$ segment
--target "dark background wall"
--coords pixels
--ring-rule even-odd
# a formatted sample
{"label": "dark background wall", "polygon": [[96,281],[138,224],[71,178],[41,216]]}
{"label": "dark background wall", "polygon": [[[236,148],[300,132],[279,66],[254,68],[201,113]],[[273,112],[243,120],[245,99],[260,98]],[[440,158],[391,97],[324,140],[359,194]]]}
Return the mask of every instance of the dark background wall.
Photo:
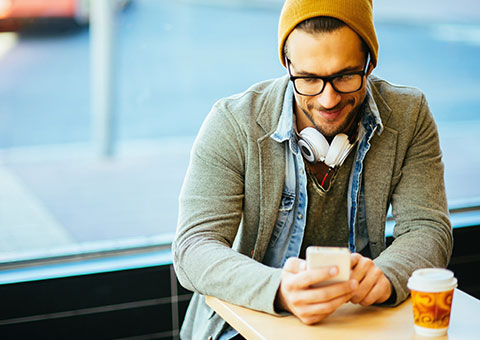
{"label": "dark background wall", "polygon": [[177,281],[171,264],[153,267],[127,270],[11,284],[0,285],[0,339],[155,339],[176,339],[191,293],[183,289]]}
{"label": "dark background wall", "polygon": [[[171,264],[150,267],[74,276],[0,285],[0,340],[19,339],[112,339],[133,340],[156,339],[178,339],[178,331],[182,323],[191,294],[179,285]],[[458,288],[480,299],[480,248],[476,245],[480,237],[480,225],[453,229],[455,242],[452,260],[449,266],[459,280]]]}

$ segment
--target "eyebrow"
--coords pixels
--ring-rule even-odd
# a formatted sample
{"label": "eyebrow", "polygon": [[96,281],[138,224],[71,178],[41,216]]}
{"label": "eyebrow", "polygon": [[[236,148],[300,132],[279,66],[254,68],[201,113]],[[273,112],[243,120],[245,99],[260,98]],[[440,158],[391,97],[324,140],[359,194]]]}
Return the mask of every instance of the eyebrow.
{"label": "eyebrow", "polygon": [[295,71],[295,72],[297,76],[316,77],[327,77],[332,76],[349,73],[352,72],[359,72],[363,70],[361,66],[350,66],[342,69],[330,75],[325,76],[321,76],[317,74],[306,71]]}

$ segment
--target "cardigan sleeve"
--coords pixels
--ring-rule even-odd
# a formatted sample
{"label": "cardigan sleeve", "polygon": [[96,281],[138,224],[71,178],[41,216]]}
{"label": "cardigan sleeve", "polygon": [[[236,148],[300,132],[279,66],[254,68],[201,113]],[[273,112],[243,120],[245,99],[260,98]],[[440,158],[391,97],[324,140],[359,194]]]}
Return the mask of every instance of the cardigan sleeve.
{"label": "cardigan sleeve", "polygon": [[426,101],[422,93],[420,97],[418,108],[411,116],[415,118],[414,127],[410,134],[403,161],[400,180],[393,190],[391,201],[393,216],[395,220],[394,239],[393,243],[374,260],[391,282],[395,291],[396,297],[392,304],[398,304],[407,298],[409,293],[407,286],[408,279],[414,270],[426,267],[446,267],[451,255],[453,244],[451,225],[449,220],[444,181],[444,169],[437,128]]}
{"label": "cardigan sleeve", "polygon": [[230,112],[223,107],[214,106],[201,128],[193,147],[189,166],[179,199],[179,215],[176,235],[172,247],[174,266],[180,283],[188,289],[204,295],[210,295],[240,305],[274,314],[274,301],[276,292],[280,283],[281,269],[270,268],[252,259],[246,254],[242,254],[232,249],[233,243],[241,222],[244,198],[245,162],[245,153],[246,135]]}

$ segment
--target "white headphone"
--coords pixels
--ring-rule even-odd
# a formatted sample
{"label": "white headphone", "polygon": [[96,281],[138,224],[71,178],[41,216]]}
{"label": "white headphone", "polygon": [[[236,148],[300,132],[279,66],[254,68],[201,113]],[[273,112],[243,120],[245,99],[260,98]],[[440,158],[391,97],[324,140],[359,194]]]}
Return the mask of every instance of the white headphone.
{"label": "white headphone", "polygon": [[350,144],[349,140],[347,135],[343,133],[337,134],[334,138],[330,145],[325,137],[317,130],[311,127],[307,127],[300,132],[298,143],[303,157],[309,162],[313,164],[319,162],[323,162],[327,165],[332,168],[339,166],[341,166],[353,147],[354,144]]}

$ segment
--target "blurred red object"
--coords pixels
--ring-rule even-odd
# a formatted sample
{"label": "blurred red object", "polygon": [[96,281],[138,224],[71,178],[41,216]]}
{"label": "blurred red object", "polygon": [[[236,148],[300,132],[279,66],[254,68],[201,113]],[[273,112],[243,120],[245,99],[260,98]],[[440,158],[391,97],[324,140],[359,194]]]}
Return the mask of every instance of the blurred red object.
{"label": "blurred red object", "polygon": [[[71,24],[83,26],[89,23],[89,7],[90,1],[105,1],[103,0],[0,0],[0,32],[5,31],[16,31],[30,26],[41,25],[45,27],[52,26],[56,24]],[[132,1],[130,0],[112,0],[115,10],[121,11],[128,7]]]}
{"label": "blurred red object", "polygon": [[13,18],[35,18],[42,17],[46,18],[69,17],[76,17],[77,3],[79,1],[73,0],[0,0],[0,19]]}

